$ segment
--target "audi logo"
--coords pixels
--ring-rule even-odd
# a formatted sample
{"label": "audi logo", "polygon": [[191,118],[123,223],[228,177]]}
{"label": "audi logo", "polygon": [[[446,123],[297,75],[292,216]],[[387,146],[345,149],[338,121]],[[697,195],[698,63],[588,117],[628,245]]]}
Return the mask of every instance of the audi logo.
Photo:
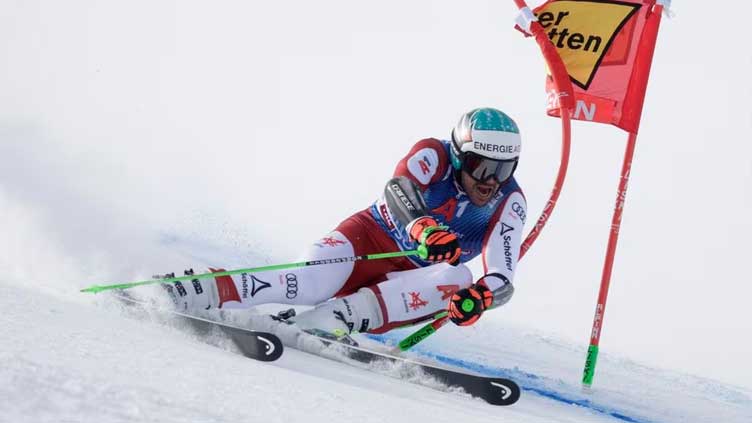
{"label": "audi logo", "polygon": [[512,205],[512,209],[522,220],[524,223],[526,220],[526,213],[524,209],[518,202],[514,202]]}
{"label": "audi logo", "polygon": [[285,275],[286,281],[286,290],[287,288],[286,297],[289,299],[293,299],[297,297],[298,293],[298,285],[297,276],[292,273],[288,273]]}

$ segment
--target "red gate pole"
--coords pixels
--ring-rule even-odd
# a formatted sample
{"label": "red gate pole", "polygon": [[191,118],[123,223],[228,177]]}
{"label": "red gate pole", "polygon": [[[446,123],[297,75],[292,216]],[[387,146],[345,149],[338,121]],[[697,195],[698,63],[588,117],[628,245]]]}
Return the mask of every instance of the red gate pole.
{"label": "red gate pole", "polygon": [[592,385],[598,353],[602,322],[605,314],[606,305],[618,239],[622,216],[625,205],[628,184],[637,137],[637,133],[630,133],[628,140],[621,172],[621,176],[613,215],[605,260],[602,275],[600,288],[593,323],[582,383],[588,388]]}
{"label": "red gate pole", "polygon": [[[535,225],[521,245],[520,260],[524,257],[543,229],[552,213],[556,205],[567,174],[571,145],[571,114],[574,107],[574,99],[573,88],[565,66],[556,48],[547,36],[544,29],[537,21],[533,20],[530,24],[529,30],[539,47],[550,72],[550,77],[553,81],[556,88],[555,98],[551,99],[559,106],[561,118],[562,136],[561,158],[556,180],[548,201]],[[515,4],[523,15],[527,12],[532,17],[532,13],[528,7],[525,0],[513,0]]]}

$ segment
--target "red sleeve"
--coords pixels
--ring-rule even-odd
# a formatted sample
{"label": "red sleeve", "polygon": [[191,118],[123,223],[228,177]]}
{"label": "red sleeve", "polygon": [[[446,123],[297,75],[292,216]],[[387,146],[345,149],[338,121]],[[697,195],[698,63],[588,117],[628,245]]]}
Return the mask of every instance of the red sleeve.
{"label": "red sleeve", "polygon": [[420,141],[414,145],[410,151],[398,164],[394,172],[394,176],[403,176],[408,178],[418,184],[421,189],[425,189],[429,185],[441,180],[448,171],[449,161],[448,155],[442,142],[434,138],[428,138]]}

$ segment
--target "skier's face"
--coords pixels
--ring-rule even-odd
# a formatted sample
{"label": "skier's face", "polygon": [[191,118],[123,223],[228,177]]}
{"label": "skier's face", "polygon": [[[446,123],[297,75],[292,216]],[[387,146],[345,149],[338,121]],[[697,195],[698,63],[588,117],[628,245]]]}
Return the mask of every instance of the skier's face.
{"label": "skier's face", "polygon": [[465,190],[471,202],[476,206],[484,206],[491,200],[500,186],[498,181],[491,177],[482,182],[477,181],[466,172],[462,170],[461,175],[461,181],[463,189]]}

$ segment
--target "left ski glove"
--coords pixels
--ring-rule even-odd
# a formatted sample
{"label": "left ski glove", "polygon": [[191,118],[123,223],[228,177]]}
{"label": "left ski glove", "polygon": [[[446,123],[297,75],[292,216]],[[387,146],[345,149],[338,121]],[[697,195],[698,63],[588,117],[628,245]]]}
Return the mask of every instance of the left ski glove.
{"label": "left ski glove", "polygon": [[492,305],[493,301],[493,293],[486,287],[480,284],[476,284],[470,287],[462,289],[456,292],[452,297],[450,301],[448,310],[449,314],[449,319],[454,323],[460,326],[468,326],[474,324],[480,317],[484,311]]}

